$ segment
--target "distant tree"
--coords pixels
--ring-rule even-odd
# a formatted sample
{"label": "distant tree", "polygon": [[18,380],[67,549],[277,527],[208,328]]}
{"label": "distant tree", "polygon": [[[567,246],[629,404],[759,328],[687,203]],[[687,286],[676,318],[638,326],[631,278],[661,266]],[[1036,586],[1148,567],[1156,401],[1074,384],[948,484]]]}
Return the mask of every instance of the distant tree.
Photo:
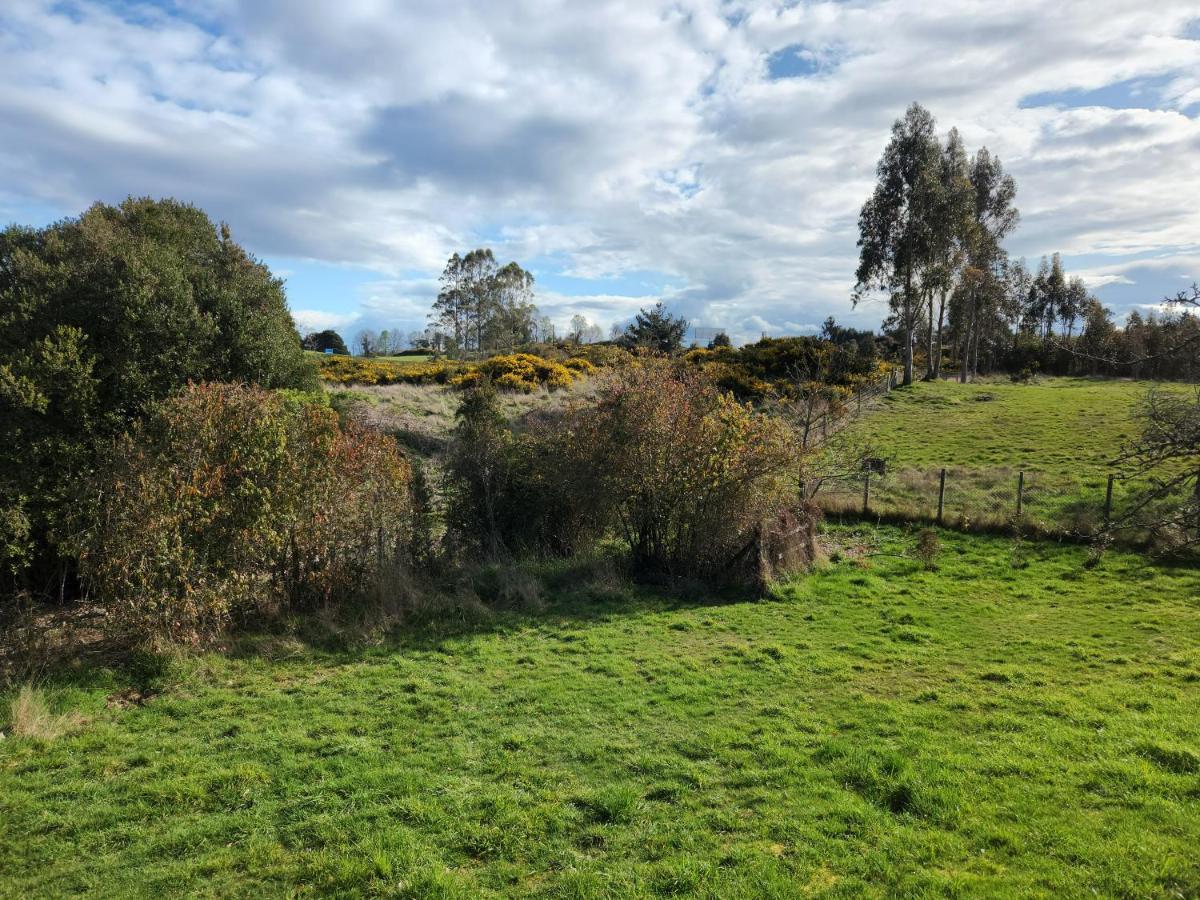
{"label": "distant tree", "polygon": [[716,334],[708,344],[708,349],[729,348],[732,346],[729,336],[723,331]]}
{"label": "distant tree", "polygon": [[855,303],[867,292],[876,289],[886,292],[902,336],[905,386],[912,383],[915,332],[922,313],[920,290],[921,273],[934,257],[933,223],[938,205],[940,148],[936,137],[934,117],[921,104],[913,103],[902,118],[894,123],[891,138],[877,167],[877,184],[871,197],[862,208],[859,221],[860,260],[856,274]]}
{"label": "distant tree", "polygon": [[431,315],[432,322],[444,330],[453,350],[513,350],[518,345],[533,341],[538,332],[538,313],[532,301],[534,277],[513,261],[500,267],[491,249],[481,248],[462,256],[456,253],[449,259],[441,277],[441,287]]}
{"label": "distant tree", "polygon": [[326,330],[318,332],[312,332],[305,336],[302,342],[303,349],[321,352],[332,350],[335,355],[349,355],[349,351],[340,335],[335,330]]}
{"label": "distant tree", "polygon": [[544,342],[553,342],[556,338],[556,330],[553,322],[548,315],[539,315],[536,320],[535,325],[535,335],[537,340]]}
{"label": "distant tree", "polygon": [[568,333],[568,339],[573,343],[578,344],[582,342],[584,333],[588,327],[588,321],[586,317],[580,314],[576,314],[571,317],[570,324],[570,329]]}
{"label": "distant tree", "polygon": [[584,330],[582,337],[583,343],[596,343],[603,339],[603,330],[597,323],[589,323]]}
{"label": "distant tree", "polygon": [[609,337],[612,342],[620,342],[624,335],[624,328],[619,322],[614,322],[610,327]]}
{"label": "distant tree", "polygon": [[379,334],[373,330],[369,329],[364,329],[359,331],[356,337],[356,345],[361,356],[368,357],[376,356],[381,354],[381,344]]}
{"label": "distant tree", "polygon": [[635,346],[649,348],[661,353],[672,353],[679,350],[689,325],[686,319],[674,316],[669,313],[663,303],[659,301],[650,309],[641,309],[637,314],[633,323],[626,326],[622,336],[622,343],[631,347]]}

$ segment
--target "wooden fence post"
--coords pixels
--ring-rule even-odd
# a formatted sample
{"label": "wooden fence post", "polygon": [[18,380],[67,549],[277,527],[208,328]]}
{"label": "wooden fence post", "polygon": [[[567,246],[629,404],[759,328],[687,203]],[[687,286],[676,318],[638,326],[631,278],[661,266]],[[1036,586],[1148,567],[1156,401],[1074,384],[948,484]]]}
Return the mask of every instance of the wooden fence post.
{"label": "wooden fence post", "polygon": [[864,516],[869,515],[869,495],[870,471],[868,470],[864,475],[863,502],[862,512]]}
{"label": "wooden fence post", "polygon": [[1016,505],[1016,514],[1018,517],[1022,515],[1023,501],[1023,495],[1024,473],[1019,471]]}
{"label": "wooden fence post", "polygon": [[946,469],[942,468],[940,474],[939,490],[936,521],[939,526],[943,523],[944,500],[946,480]]}
{"label": "wooden fence post", "polygon": [[1106,524],[1110,522],[1111,518],[1113,492],[1115,476],[1114,474],[1109,474],[1107,481],[1106,496],[1104,508],[1104,518]]}

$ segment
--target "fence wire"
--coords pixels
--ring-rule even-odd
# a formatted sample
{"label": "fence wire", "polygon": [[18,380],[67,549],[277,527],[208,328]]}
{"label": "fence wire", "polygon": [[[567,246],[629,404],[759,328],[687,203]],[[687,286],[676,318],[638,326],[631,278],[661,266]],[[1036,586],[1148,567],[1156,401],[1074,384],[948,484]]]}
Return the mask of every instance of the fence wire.
{"label": "fence wire", "polygon": [[1054,474],[1003,467],[976,469],[963,467],[929,468],[906,467],[883,473],[859,473],[819,479],[815,500],[827,514],[877,517],[883,519],[939,523],[943,526],[967,530],[1015,526],[1024,530],[1051,535],[1085,537],[1100,533],[1110,522],[1121,522],[1141,496],[1140,486],[1105,471],[1091,471],[1070,479]]}

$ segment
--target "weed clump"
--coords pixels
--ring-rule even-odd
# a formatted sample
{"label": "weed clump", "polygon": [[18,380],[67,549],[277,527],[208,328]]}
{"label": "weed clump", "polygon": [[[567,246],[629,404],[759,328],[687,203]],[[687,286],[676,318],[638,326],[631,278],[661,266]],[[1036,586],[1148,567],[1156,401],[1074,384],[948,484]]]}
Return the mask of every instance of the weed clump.
{"label": "weed clump", "polygon": [[926,571],[932,571],[936,569],[937,560],[941,551],[941,542],[937,531],[931,528],[924,528],[918,534],[914,551],[916,556]]}

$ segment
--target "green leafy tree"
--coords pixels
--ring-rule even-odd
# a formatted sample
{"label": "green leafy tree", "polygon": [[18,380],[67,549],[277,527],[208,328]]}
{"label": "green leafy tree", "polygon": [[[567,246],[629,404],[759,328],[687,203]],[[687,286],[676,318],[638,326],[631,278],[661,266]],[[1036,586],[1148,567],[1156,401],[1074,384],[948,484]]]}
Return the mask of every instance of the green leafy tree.
{"label": "green leafy tree", "polygon": [[[943,351],[943,334],[948,297],[954,287],[969,248],[973,195],[968,158],[957,129],[952,127],[940,154],[935,202],[931,227],[931,263],[923,280],[928,308],[928,353],[927,378],[932,380],[940,377]],[[935,295],[937,299],[936,316],[934,304]]]}
{"label": "green leafy tree", "polygon": [[1000,160],[983,147],[973,156],[970,175],[974,198],[966,267],[959,289],[952,298],[958,308],[954,310],[959,340],[960,381],[965,382],[977,371],[982,336],[995,331],[1007,293],[1006,278],[1008,258],[1002,241],[1015,228],[1020,215],[1013,204],[1016,192],[1015,180],[1004,171]]}
{"label": "green leafy tree", "polygon": [[514,261],[500,267],[491,249],[481,248],[462,256],[456,253],[449,258],[441,277],[441,287],[430,317],[433,325],[447,333],[449,349],[463,351],[506,350],[510,352],[518,346],[532,342],[538,332],[538,311],[532,301],[534,277]]}
{"label": "green leafy tree", "polygon": [[325,330],[318,332],[314,332],[305,336],[302,342],[303,349],[321,352],[332,350],[335,355],[350,355],[347,347],[341,336],[335,330]]}
{"label": "green leafy tree", "polygon": [[70,585],[72,564],[57,551],[64,536],[64,516],[79,486],[94,466],[98,446],[126,428],[146,407],[191,381],[227,380],[310,390],[318,388],[315,368],[306,360],[286,304],[282,281],[232,240],[228,227],[215,225],[201,210],[175,200],[129,199],[116,206],[96,204],[80,216],[37,229],[12,225],[0,234],[0,519],[8,522],[0,570],[8,569],[15,588],[61,593]]}
{"label": "green leafy tree", "polygon": [[621,342],[628,347],[641,347],[668,354],[679,351],[690,323],[684,318],[671,315],[661,301],[649,309],[642,308],[637,314],[634,321],[626,326]]}
{"label": "green leafy tree", "polygon": [[902,337],[905,385],[913,381],[913,345],[922,310],[920,285],[922,273],[934,257],[934,222],[938,208],[941,151],[935,133],[935,119],[921,104],[912,103],[903,118],[894,122],[891,139],[877,165],[877,184],[873,193],[862,209],[859,221],[860,260],[856,273],[855,303],[869,290],[880,290],[887,293],[892,311]]}

